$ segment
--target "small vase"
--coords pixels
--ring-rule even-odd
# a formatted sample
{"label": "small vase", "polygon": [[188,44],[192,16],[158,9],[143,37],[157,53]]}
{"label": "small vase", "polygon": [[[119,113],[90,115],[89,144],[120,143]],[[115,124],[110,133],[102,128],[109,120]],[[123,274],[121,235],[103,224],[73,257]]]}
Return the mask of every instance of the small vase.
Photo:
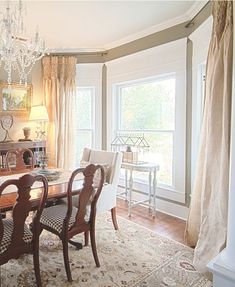
{"label": "small vase", "polygon": [[24,138],[25,136],[24,140],[30,140],[30,131],[31,131],[29,127],[25,127],[24,129],[23,127]]}

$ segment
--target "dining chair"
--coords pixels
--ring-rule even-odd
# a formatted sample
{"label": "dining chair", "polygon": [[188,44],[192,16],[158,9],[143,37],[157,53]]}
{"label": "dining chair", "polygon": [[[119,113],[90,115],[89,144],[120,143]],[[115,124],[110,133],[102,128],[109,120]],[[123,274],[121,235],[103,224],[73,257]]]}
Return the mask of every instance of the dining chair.
{"label": "dining chair", "polygon": [[[91,164],[84,168],[79,168],[73,171],[68,183],[67,196],[67,204],[57,205],[49,207],[44,209],[40,220],[41,228],[49,231],[58,236],[62,240],[64,262],[67,278],[70,283],[72,278],[69,261],[68,248],[68,243],[75,245],[78,249],[82,248],[82,244],[73,241],[72,237],[80,233],[90,234],[91,245],[94,259],[97,267],[100,267],[96,246],[95,235],[96,205],[102,190],[104,179],[104,171],[103,166]],[[77,206],[73,206],[72,199],[73,184],[77,175],[81,174],[83,172],[83,186],[80,191]],[[94,184],[95,174],[99,171],[99,183]]]}
{"label": "dining chair", "polygon": [[[0,185],[0,198],[3,192],[8,186],[12,185],[16,187],[18,195],[14,204],[11,217],[3,219],[0,216],[0,266],[6,263],[11,259],[16,258],[23,254],[28,253],[33,255],[34,268],[37,287],[41,286],[41,282],[39,262],[39,246],[40,224],[40,217],[45,204],[48,192],[48,183],[45,177],[40,175],[34,176],[27,174],[17,179],[11,179],[7,180]],[[41,191],[40,199],[29,228],[26,223],[26,220],[32,207],[30,200],[30,190],[35,181],[41,181],[43,185]]]}
{"label": "dining chair", "polygon": [[[21,148],[23,149],[9,150],[6,154],[6,167],[8,171],[13,171],[13,170],[17,172],[20,171],[22,171],[28,168],[34,168],[34,161],[33,152],[29,149],[25,148]],[[12,160],[14,161],[13,166],[12,164]]]}
{"label": "dining chair", "polygon": [[[110,151],[98,150],[88,148],[84,148],[82,157],[81,164],[95,164],[104,165],[107,167],[106,172],[106,176],[105,183],[103,187],[103,190],[98,203],[97,204],[97,214],[103,213],[107,211],[111,211],[111,215],[114,228],[116,231],[118,228],[116,213],[116,198],[119,179],[122,160],[122,152],[114,152]],[[74,202],[77,200],[75,195]]]}

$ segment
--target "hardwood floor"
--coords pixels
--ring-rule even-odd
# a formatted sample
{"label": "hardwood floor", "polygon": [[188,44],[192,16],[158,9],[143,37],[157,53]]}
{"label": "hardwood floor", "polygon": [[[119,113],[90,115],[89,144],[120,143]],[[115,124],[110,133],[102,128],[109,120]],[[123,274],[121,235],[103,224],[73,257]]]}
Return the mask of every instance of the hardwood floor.
{"label": "hardwood floor", "polygon": [[122,199],[117,199],[117,214],[122,217],[139,224],[154,231],[159,234],[172,239],[181,243],[185,244],[184,239],[185,221],[163,213],[157,212],[156,218],[152,218],[150,213],[148,207],[141,206],[139,205],[133,208],[132,209],[132,213],[131,217],[128,217],[128,205],[126,201]]}

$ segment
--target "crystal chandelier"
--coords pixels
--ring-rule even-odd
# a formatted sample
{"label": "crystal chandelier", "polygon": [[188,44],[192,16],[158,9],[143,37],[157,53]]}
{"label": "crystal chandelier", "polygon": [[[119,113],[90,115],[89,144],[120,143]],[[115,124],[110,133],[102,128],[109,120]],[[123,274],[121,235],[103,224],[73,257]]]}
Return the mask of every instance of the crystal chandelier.
{"label": "crystal chandelier", "polygon": [[10,7],[10,1],[7,1],[5,14],[0,12],[0,67],[2,66],[8,75],[7,80],[9,84],[12,82],[12,74],[16,72],[18,74],[20,83],[27,83],[27,78],[33,67],[36,61],[42,58],[46,51],[45,46],[45,42],[39,37],[38,28],[36,31],[34,37],[29,40],[23,36],[26,32],[25,25],[23,17],[25,13],[25,8],[21,0],[19,0],[14,9]]}

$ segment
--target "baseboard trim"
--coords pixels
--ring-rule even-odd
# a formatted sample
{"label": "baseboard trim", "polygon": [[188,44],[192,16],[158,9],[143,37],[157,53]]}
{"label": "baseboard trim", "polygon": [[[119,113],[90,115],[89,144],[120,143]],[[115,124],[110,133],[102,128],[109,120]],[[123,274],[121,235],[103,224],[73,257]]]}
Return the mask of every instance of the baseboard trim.
{"label": "baseboard trim", "polygon": [[[176,202],[171,202],[168,200],[166,200],[156,197],[156,210],[163,213],[170,215],[183,220],[185,221],[187,219],[188,213],[189,208],[186,206],[179,203],[178,205]],[[136,195],[137,193],[139,198],[139,195],[142,199],[143,197],[144,196],[148,196],[148,193],[138,190],[133,190]],[[124,191],[124,187],[123,186],[119,186],[120,190],[121,189],[123,190],[120,192]],[[122,198],[123,198],[123,196],[119,197]]]}
{"label": "baseboard trim", "polygon": [[180,205],[170,202],[163,200],[157,198],[156,201],[156,207],[157,211],[159,211],[166,214],[170,215],[183,220],[186,221],[188,214],[188,207]]}

